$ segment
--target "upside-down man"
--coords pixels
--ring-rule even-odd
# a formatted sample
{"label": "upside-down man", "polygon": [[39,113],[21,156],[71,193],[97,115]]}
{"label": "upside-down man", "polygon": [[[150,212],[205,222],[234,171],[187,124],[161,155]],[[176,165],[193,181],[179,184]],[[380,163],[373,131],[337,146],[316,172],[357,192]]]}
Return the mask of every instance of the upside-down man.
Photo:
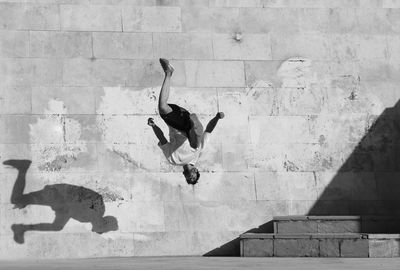
{"label": "upside-down man", "polygon": [[148,118],[148,123],[152,128],[159,141],[158,145],[162,150],[169,163],[179,166],[183,166],[183,173],[188,184],[196,184],[200,176],[198,169],[195,166],[205,145],[207,142],[211,133],[214,129],[219,119],[223,119],[224,115],[222,112],[218,112],[215,117],[210,120],[204,132],[203,127],[195,114],[191,114],[185,109],[175,104],[167,103],[170,89],[170,80],[173,73],[174,69],[167,59],[160,58],[160,62],[165,74],[164,80],[161,88],[158,107],[160,116],[169,127],[169,133],[170,141],[168,142],[160,128],[154,122],[152,118]]}

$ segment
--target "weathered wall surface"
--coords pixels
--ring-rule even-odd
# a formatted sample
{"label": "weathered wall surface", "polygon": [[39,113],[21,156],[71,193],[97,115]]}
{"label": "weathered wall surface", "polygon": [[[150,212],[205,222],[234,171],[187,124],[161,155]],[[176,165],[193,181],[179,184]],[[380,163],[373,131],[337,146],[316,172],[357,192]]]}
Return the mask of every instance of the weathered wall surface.
{"label": "weathered wall surface", "polygon": [[[356,214],[367,202],[376,206],[373,213],[381,211],[387,191],[391,201],[397,200],[399,161],[398,151],[389,151],[394,156],[379,158],[388,149],[398,149],[398,118],[395,112],[377,135],[364,137],[385,109],[395,106],[400,97],[400,1],[392,0],[351,1],[283,0],[181,0],[47,0],[5,1],[0,2],[0,150],[1,162],[11,159],[28,159],[33,162],[27,171],[25,193],[31,193],[26,207],[15,208],[10,200],[17,177],[17,169],[1,164],[0,215],[0,259],[34,258],[203,254],[235,238],[242,232],[270,221],[273,215],[319,214],[318,209],[332,209],[327,214]],[[171,58],[175,69],[170,100],[198,114],[204,125],[220,109],[227,117],[219,123],[199,164],[201,179],[195,187],[187,186],[179,167],[168,166],[157,144],[156,138],[146,123],[148,117],[154,117],[166,133],[167,127],[157,115],[157,100],[163,74],[158,62],[159,57]],[[85,218],[93,215],[113,216],[118,221],[118,230],[97,234]],[[57,214],[59,219],[45,231],[26,231],[22,244],[20,232],[15,241],[13,232],[23,224],[52,223]],[[359,161],[354,151],[361,140],[368,141]],[[87,189],[101,195],[99,205],[87,205],[94,197]],[[385,175],[390,177],[385,189],[374,188]],[[383,147],[374,152],[374,139]],[[346,162],[351,155],[357,162]],[[104,229],[111,225],[96,223]],[[357,202],[357,208],[345,202]],[[326,204],[316,207],[323,200]]]}

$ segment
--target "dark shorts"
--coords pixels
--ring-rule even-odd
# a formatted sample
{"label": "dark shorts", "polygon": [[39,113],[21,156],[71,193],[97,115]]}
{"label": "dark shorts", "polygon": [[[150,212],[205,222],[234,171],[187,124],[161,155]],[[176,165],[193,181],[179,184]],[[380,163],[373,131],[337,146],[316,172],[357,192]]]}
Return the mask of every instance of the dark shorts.
{"label": "dark shorts", "polygon": [[167,114],[162,114],[160,115],[167,125],[168,125],[187,134],[188,134],[191,128],[190,113],[185,109],[175,104],[167,104],[172,108],[172,112],[171,112]]}

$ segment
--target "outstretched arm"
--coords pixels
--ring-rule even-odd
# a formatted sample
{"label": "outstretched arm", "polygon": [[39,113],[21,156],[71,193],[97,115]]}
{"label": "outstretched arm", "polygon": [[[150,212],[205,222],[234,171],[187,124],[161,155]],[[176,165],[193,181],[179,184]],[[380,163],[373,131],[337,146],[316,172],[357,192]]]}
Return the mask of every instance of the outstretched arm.
{"label": "outstretched arm", "polygon": [[217,124],[219,119],[225,118],[224,117],[224,113],[222,112],[218,112],[215,117],[211,119],[207,125],[205,132],[211,133],[213,131]]}
{"label": "outstretched arm", "polygon": [[151,126],[156,136],[159,140],[161,145],[168,143],[168,142],[163,133],[161,129],[155,124],[153,119],[151,118],[149,118],[148,121],[148,125]]}

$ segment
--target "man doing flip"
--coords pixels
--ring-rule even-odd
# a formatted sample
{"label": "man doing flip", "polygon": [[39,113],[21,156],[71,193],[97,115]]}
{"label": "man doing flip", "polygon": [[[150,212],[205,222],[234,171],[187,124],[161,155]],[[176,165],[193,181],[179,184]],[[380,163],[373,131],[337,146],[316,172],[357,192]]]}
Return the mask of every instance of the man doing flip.
{"label": "man doing flip", "polygon": [[200,176],[198,169],[195,166],[199,158],[200,154],[208,140],[211,133],[214,129],[219,119],[223,119],[224,115],[222,112],[218,112],[215,117],[210,120],[204,132],[201,124],[196,115],[190,113],[185,109],[175,104],[167,103],[170,89],[170,80],[173,73],[174,69],[167,59],[160,58],[160,62],[165,74],[164,80],[161,88],[158,107],[160,116],[169,127],[169,133],[170,141],[168,142],[160,128],[154,122],[152,118],[148,118],[148,123],[152,128],[159,141],[158,145],[162,150],[169,163],[179,166],[183,166],[183,173],[188,184],[196,184]]}

